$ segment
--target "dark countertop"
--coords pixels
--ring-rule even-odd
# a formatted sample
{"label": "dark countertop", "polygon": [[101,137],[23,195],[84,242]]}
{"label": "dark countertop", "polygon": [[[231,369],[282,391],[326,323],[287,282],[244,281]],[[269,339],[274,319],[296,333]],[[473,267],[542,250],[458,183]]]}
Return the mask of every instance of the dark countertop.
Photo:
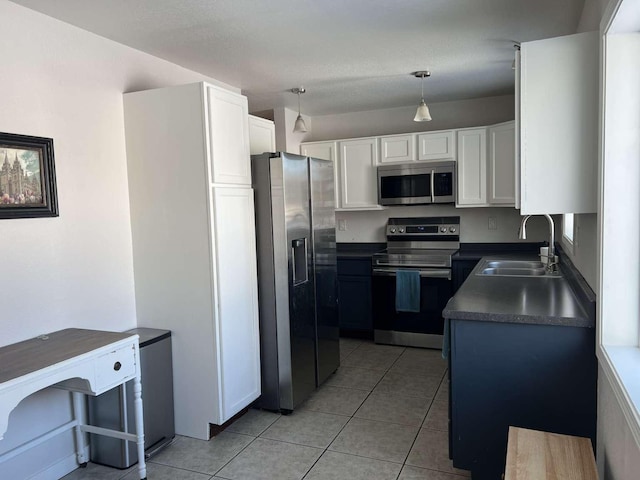
{"label": "dark countertop", "polygon": [[[481,261],[442,311],[445,318],[498,322],[585,327],[591,328],[595,327],[594,318],[587,314],[574,292],[569,281],[571,265],[561,265],[561,270],[565,276],[561,278],[537,278],[494,276],[482,276],[476,275],[485,262]],[[497,255],[483,256],[481,260],[499,259],[539,260],[535,254],[519,254]]]}
{"label": "dark countertop", "polygon": [[539,247],[547,245],[546,242],[512,242],[508,243],[467,243],[461,244],[459,251],[452,256],[452,261],[461,260],[479,260],[483,257],[493,255],[502,255],[515,253],[530,254],[535,254],[539,251]]}
{"label": "dark countertop", "polygon": [[337,258],[348,259],[371,259],[372,255],[385,249],[386,247],[386,243],[338,243],[336,250]]}

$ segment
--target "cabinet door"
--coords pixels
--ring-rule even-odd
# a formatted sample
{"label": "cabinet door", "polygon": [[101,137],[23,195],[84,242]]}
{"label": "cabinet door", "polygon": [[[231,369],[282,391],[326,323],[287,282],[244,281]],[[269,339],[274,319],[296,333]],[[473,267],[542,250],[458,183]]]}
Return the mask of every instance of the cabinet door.
{"label": "cabinet door", "polygon": [[337,154],[337,142],[323,142],[319,143],[301,144],[300,149],[301,151],[301,155],[311,157],[332,161],[334,165],[334,184],[335,204],[336,208],[340,208],[341,206],[339,202],[340,198],[340,189]]}
{"label": "cabinet door", "polygon": [[578,34],[522,43],[520,61],[520,102],[521,214],[595,213],[597,209],[598,189],[597,181],[598,169],[598,130],[599,32],[587,32]]}
{"label": "cabinet door", "polygon": [[440,131],[436,132],[431,132],[418,135],[418,160],[455,160],[456,156],[456,140],[455,131]]}
{"label": "cabinet door", "polygon": [[267,120],[262,118],[249,115],[248,119],[250,146],[250,155],[265,153],[263,152],[275,152],[275,125],[273,121]]}
{"label": "cabinet door", "polygon": [[219,417],[215,423],[222,424],[257,398],[261,394],[260,353],[257,293],[257,278],[253,190],[249,188],[222,187],[212,188],[212,216],[215,283],[215,311],[214,334],[216,345],[215,352],[219,363],[217,371],[218,379]]}
{"label": "cabinet door", "polygon": [[486,128],[458,130],[458,198],[457,205],[462,206],[487,205],[487,192],[486,133]]}
{"label": "cabinet door", "polygon": [[210,160],[211,182],[215,184],[224,184],[251,185],[251,174],[249,148],[248,119],[248,109],[246,97],[215,87],[207,86],[208,109],[209,150]]}
{"label": "cabinet door", "polygon": [[478,263],[478,260],[456,260],[454,259],[452,263],[452,271],[453,293],[455,293],[462,285]]}
{"label": "cabinet door", "polygon": [[489,203],[503,205],[515,205],[515,127],[514,122],[509,122],[504,124],[489,128]]}
{"label": "cabinet door", "polygon": [[381,154],[380,163],[382,164],[398,162],[407,162],[415,160],[415,135],[395,135],[393,136],[381,137]]}
{"label": "cabinet door", "polygon": [[356,209],[379,208],[377,197],[377,160],[378,156],[377,139],[373,138],[340,142],[340,191],[340,207],[347,209],[351,208]]}
{"label": "cabinet door", "polygon": [[371,276],[366,276],[338,275],[339,295],[339,323],[341,329],[369,332],[373,332],[371,297]]}

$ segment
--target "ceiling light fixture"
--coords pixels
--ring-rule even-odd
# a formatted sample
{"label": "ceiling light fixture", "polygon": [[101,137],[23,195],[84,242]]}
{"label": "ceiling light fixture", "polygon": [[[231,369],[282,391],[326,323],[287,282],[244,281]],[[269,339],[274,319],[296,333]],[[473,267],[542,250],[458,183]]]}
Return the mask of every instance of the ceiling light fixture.
{"label": "ceiling light fixture", "polygon": [[304,133],[308,131],[308,130],[300,112],[300,95],[305,93],[306,89],[302,86],[300,87],[291,89],[291,93],[297,94],[298,98],[298,115],[296,119],[293,131],[294,132]]}
{"label": "ceiling light fixture", "polygon": [[431,73],[428,71],[417,71],[412,74],[414,77],[421,78],[422,90],[421,101],[417,109],[414,121],[418,122],[431,121],[432,119],[430,114],[429,109],[424,99],[424,77],[430,77]]}

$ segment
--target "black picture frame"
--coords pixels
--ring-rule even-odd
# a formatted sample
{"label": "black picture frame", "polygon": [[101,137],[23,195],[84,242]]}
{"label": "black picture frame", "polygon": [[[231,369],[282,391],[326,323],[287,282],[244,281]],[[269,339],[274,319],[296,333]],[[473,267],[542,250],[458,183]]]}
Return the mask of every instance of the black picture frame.
{"label": "black picture frame", "polygon": [[59,215],[58,208],[54,160],[53,138],[39,137],[0,132],[0,219],[32,218],[43,217],[55,217]]}

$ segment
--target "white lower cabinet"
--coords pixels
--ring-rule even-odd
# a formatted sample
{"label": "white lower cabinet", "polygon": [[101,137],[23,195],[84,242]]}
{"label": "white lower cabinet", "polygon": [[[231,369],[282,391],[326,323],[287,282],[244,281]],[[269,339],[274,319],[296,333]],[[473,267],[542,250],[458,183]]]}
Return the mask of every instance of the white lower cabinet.
{"label": "white lower cabinet", "polygon": [[[260,396],[260,377],[257,288],[253,192],[250,185],[228,185],[228,181],[246,181],[245,166],[249,164],[248,137],[238,133],[246,130],[247,118],[239,114],[246,99],[240,95],[201,83],[125,94],[124,105],[137,321],[139,326],[172,330],[175,425],[177,434],[207,440],[211,424],[221,425]],[[217,124],[225,132],[237,132],[243,143],[230,148],[227,137],[215,132]],[[236,153],[246,165],[229,166],[228,159],[221,159],[221,152]],[[227,109],[234,113],[229,118],[222,115]]]}
{"label": "white lower cabinet", "polygon": [[380,209],[378,202],[377,173],[378,157],[378,143],[376,138],[366,138],[355,140],[343,141],[339,142],[340,154],[339,160],[340,172],[340,205],[342,209]]}
{"label": "white lower cabinet", "polygon": [[217,404],[218,424],[224,423],[258,397],[261,391],[260,375],[255,373],[260,371],[260,342],[258,325],[255,320],[258,316],[257,302],[251,300],[257,298],[257,278],[253,188],[212,187],[212,230],[217,310],[214,314],[217,336],[218,370],[219,400]]}

